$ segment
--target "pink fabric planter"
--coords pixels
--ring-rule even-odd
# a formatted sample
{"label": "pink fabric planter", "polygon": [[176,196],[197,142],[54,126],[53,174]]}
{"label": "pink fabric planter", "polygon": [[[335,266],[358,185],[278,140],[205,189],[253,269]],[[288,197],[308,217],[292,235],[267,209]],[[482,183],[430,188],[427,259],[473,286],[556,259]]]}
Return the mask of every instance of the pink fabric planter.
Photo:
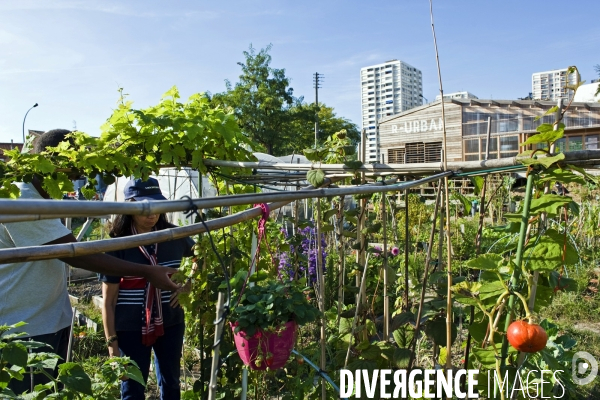
{"label": "pink fabric planter", "polygon": [[[271,369],[277,369],[281,368],[286,364],[293,349],[296,337],[297,325],[295,321],[290,321],[285,324],[278,327],[275,332],[264,332],[260,331],[251,337],[247,337],[243,331],[234,334],[235,344],[239,355],[244,364],[255,370],[264,370],[268,367]],[[260,354],[262,356],[262,360],[257,367],[255,361]],[[231,324],[232,330],[235,330],[236,324]]]}

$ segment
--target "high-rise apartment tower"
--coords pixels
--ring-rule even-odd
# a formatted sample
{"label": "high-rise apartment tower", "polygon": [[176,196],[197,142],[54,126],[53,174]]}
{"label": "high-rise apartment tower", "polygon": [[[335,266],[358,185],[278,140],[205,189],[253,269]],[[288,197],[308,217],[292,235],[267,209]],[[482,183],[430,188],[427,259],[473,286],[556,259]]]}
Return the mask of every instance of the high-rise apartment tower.
{"label": "high-rise apartment tower", "polygon": [[573,90],[564,88],[567,82],[572,84],[575,83],[575,75],[571,74],[569,77],[567,68],[562,69],[540,72],[532,74],[532,98],[535,100],[547,100],[570,99],[573,94]]}
{"label": "high-rise apartment tower", "polygon": [[399,113],[423,104],[422,87],[422,75],[421,71],[403,61],[391,60],[384,63],[362,68],[360,72],[361,88],[362,122],[362,126],[366,131],[366,162],[385,162],[380,157],[377,123],[382,118]]}

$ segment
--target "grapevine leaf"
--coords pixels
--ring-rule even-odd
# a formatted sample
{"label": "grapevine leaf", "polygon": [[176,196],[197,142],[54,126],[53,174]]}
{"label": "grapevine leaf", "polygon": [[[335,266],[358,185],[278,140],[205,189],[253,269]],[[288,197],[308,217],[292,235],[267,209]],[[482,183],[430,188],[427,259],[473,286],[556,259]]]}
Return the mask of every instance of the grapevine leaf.
{"label": "grapevine leaf", "polygon": [[38,155],[37,159],[35,163],[36,170],[43,174],[49,174],[55,171],[55,166],[46,158],[42,155]]}

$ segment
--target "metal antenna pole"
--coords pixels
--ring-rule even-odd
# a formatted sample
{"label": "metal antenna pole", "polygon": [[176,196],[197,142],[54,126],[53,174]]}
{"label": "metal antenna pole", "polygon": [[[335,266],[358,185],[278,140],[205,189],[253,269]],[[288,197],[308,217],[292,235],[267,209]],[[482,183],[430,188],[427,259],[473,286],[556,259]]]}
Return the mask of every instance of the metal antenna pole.
{"label": "metal antenna pole", "polygon": [[318,144],[318,132],[319,128],[318,109],[319,105],[318,100],[318,90],[320,87],[320,81],[323,77],[323,75],[318,73],[319,72],[315,72],[313,82],[315,90],[315,104],[316,108],[315,123],[315,148],[317,148]]}

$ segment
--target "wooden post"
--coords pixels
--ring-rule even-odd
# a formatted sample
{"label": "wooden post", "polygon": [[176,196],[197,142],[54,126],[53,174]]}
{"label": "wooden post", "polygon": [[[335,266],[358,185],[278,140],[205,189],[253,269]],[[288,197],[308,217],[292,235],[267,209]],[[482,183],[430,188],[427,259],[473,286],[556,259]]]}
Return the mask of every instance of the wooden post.
{"label": "wooden post", "polygon": [[216,310],[216,323],[213,354],[209,387],[209,400],[216,400],[217,382],[217,375],[219,366],[220,350],[220,341],[222,334],[224,322],[223,315],[224,311],[225,295],[221,292],[219,292]]}

